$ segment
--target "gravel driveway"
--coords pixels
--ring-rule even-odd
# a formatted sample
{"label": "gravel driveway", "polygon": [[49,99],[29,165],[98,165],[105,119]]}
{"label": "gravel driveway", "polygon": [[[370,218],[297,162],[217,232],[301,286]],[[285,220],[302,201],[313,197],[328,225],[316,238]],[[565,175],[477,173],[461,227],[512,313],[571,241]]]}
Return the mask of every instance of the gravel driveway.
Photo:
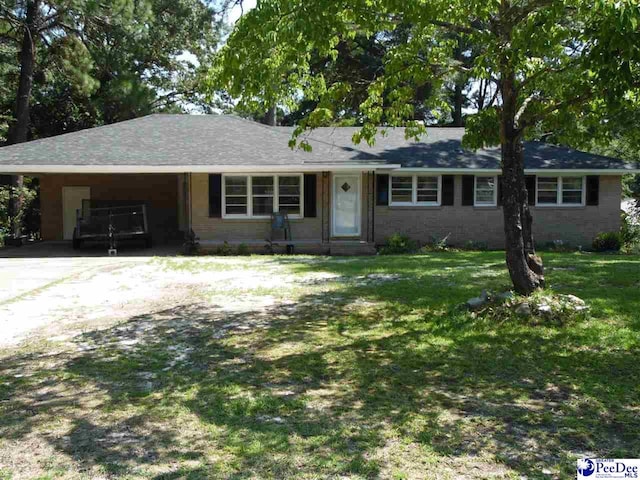
{"label": "gravel driveway", "polygon": [[[267,308],[275,299],[261,291],[265,285],[291,288],[295,282],[287,268],[272,261],[269,257],[259,258],[203,257],[196,259],[174,256],[162,259],[155,256],[138,256],[149,252],[144,250],[130,251],[129,255],[114,257],[96,256],[104,252],[88,252],[88,256],[78,257],[57,255],[74,253],[67,247],[37,246],[13,250],[13,258],[0,258],[0,346],[15,345],[24,341],[46,339],[65,340],[86,331],[109,326],[117,322],[179,306],[215,299],[221,312],[242,312],[248,309]],[[188,267],[196,261],[198,269]]]}

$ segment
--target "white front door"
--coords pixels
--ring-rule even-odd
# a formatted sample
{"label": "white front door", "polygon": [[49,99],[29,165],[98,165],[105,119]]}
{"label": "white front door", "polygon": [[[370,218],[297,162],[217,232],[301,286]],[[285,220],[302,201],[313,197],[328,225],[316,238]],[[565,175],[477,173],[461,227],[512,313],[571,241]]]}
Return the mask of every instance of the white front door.
{"label": "white front door", "polygon": [[359,236],[361,226],[360,191],[360,175],[356,174],[335,174],[333,178],[333,236]]}
{"label": "white front door", "polygon": [[72,240],[74,228],[76,227],[77,210],[82,208],[82,200],[86,199],[90,199],[90,187],[74,186],[65,186],[62,191],[63,201],[63,238],[66,240]]}

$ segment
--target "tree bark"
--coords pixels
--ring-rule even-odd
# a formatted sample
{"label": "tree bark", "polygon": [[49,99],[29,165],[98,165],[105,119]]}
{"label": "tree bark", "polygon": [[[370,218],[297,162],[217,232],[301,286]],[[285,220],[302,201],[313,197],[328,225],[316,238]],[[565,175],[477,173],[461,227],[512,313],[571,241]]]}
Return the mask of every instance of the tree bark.
{"label": "tree bark", "polygon": [[506,258],[508,268],[515,290],[520,294],[529,295],[543,286],[544,282],[542,262],[540,258],[536,257],[533,249],[532,220],[529,210],[524,170],[523,146],[521,136],[516,124],[517,100],[516,82],[515,75],[507,69],[502,75],[501,88],[503,102],[500,129],[501,139],[503,195],[503,206]]}
{"label": "tree bark", "polygon": [[[8,133],[8,144],[15,144],[27,141],[30,122],[30,102],[35,66],[35,43],[38,33],[38,24],[41,0],[31,0],[27,2],[23,36],[19,57],[20,61],[20,74],[14,114],[14,121]],[[21,190],[25,180],[21,174],[11,178],[12,193],[9,203],[9,215],[13,220],[12,231],[13,237],[19,237],[22,232],[22,225],[19,219],[23,201]]]}
{"label": "tree bark", "polygon": [[276,126],[277,124],[277,109],[275,105],[272,105],[267,111],[264,118],[264,123],[267,125],[272,126]]}
{"label": "tree bark", "polygon": [[[453,102],[454,106],[452,116],[452,126],[459,127],[464,126],[463,121],[463,112],[462,112],[464,100],[463,90],[465,85],[464,79],[460,77],[455,80],[453,96]],[[462,40],[458,35],[457,41],[457,45],[454,51],[454,59],[461,63],[464,63],[464,57],[462,53]]]}
{"label": "tree bark", "polygon": [[35,65],[35,42],[38,35],[38,18],[40,14],[40,0],[32,0],[27,2],[25,22],[20,54],[20,75],[14,115],[15,119],[8,136],[8,144],[21,143],[27,141],[28,132],[30,121],[30,101]]}
{"label": "tree bark", "polygon": [[463,90],[464,86],[461,81],[457,81],[454,87],[454,102],[453,121],[452,126],[459,127],[464,126],[463,119],[463,105],[464,99]]}

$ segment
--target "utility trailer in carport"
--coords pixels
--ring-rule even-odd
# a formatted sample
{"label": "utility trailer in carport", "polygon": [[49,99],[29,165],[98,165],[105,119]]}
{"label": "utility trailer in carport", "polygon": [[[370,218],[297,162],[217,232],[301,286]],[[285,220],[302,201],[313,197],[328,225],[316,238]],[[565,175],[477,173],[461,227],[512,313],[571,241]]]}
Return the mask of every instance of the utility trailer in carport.
{"label": "utility trailer in carport", "polygon": [[94,242],[103,242],[108,245],[109,250],[115,250],[121,241],[139,240],[143,241],[148,249],[152,244],[152,238],[148,227],[147,210],[146,204],[96,206],[89,200],[84,200],[82,209],[77,209],[77,220],[73,235],[73,249],[79,249],[83,242],[89,241]]}

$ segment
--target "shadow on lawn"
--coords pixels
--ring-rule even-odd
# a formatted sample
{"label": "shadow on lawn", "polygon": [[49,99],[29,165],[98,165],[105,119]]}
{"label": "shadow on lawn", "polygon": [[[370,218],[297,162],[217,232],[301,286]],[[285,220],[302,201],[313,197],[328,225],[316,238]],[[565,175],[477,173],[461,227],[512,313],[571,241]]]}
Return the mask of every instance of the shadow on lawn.
{"label": "shadow on lawn", "polygon": [[[456,458],[490,455],[522,475],[539,478],[542,468],[559,468],[561,477],[575,474],[573,455],[630,458],[640,449],[637,380],[640,376],[639,348],[601,349],[587,331],[572,329],[525,328],[517,325],[485,326],[454,310],[421,310],[419,320],[405,321],[400,317],[421,305],[439,305],[443,286],[419,289],[409,306],[388,301],[361,310],[350,308],[354,298],[383,302],[395,299],[412,284],[401,281],[393,288],[349,284],[336,291],[309,295],[294,303],[249,312],[229,313],[214,305],[193,304],[132,318],[129,322],[106,330],[86,333],[74,339],[78,352],[42,370],[38,353],[5,359],[0,369],[6,388],[3,400],[14,398],[0,424],[2,437],[19,439],[44,422],[64,414],[71,423],[71,432],[62,438],[51,435],[51,445],[85,467],[99,466],[110,473],[130,473],[134,467],[175,464],[189,459],[198,462],[155,478],[264,477],[282,478],[314,473],[320,476],[354,474],[373,479],[384,472],[374,453],[387,446],[386,429],[394,429],[408,444],[435,453],[455,469]],[[341,274],[360,274],[349,262],[321,264]],[[97,396],[92,415],[79,405],[88,394]],[[34,369],[32,377],[14,378],[14,372]],[[204,425],[189,431],[193,414]],[[331,340],[316,335],[324,328],[333,333]],[[466,285],[453,295],[467,296]],[[374,332],[384,322],[384,335]],[[55,390],[64,381],[68,389]],[[218,459],[212,458],[212,445]]]}

